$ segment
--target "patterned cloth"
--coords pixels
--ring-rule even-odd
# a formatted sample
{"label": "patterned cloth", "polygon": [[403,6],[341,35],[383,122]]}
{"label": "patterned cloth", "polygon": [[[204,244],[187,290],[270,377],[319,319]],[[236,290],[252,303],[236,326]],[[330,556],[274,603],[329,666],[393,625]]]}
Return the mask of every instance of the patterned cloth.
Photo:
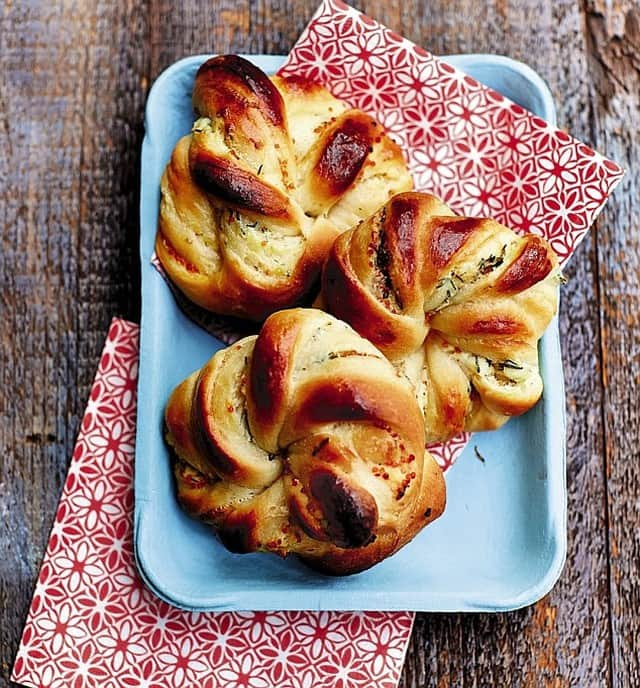
{"label": "patterned cloth", "polygon": [[[305,77],[322,83],[338,97],[376,117],[406,152],[416,188],[436,195],[460,215],[492,217],[520,233],[533,233],[547,238],[564,264],[578,245],[625,172],[619,166],[567,134],[339,0],[324,0],[279,71],[279,75]],[[451,466],[467,444],[470,435],[466,434],[428,447],[444,471]]]}
{"label": "patterned cloth", "polygon": [[461,215],[491,216],[516,231],[545,235],[564,264],[581,240],[624,173],[619,166],[562,131],[340,1],[325,0],[287,58],[278,74],[310,78],[326,85],[334,95],[377,117],[407,153],[417,189],[434,193]]}
{"label": "patterned cloth", "polygon": [[413,623],[413,613],[349,612],[242,612],[194,613],[178,610],[155,597],[144,585],[136,573],[132,543],[133,509],[133,461],[135,437],[138,326],[120,319],[112,322],[85,414],[11,678],[26,686],[54,688],[192,688],[356,688],[396,688]]}

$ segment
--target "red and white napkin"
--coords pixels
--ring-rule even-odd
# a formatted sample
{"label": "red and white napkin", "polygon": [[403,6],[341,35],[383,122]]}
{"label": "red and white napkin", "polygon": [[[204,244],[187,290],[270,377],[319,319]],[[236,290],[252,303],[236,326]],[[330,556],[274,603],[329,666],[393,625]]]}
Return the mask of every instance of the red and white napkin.
{"label": "red and white napkin", "polygon": [[324,0],[291,52],[278,74],[310,78],[325,85],[334,95],[374,115],[406,152],[417,189],[434,193],[460,214],[492,217],[515,230],[546,236],[564,264],[581,240],[624,173],[620,167],[565,132],[526,111],[518,105],[339,0]]}
{"label": "red and white napkin", "polygon": [[138,326],[123,320],[113,320],[84,417],[11,677],[13,681],[36,688],[261,688],[372,688],[396,688],[413,624],[413,613],[349,612],[238,612],[196,613],[181,611],[156,598],[144,585],[136,572],[132,539],[133,513],[133,467],[135,438]]}
{"label": "red and white napkin", "polygon": [[[322,83],[338,97],[376,117],[406,152],[416,189],[436,194],[460,215],[491,217],[521,233],[535,233],[548,239],[563,265],[578,245],[624,173],[620,167],[566,133],[339,0],[324,0],[288,57],[278,74],[306,78]],[[428,447],[444,471],[451,466],[468,442],[468,433]]]}
{"label": "red and white napkin", "polygon": [[[26,686],[58,688],[188,687],[307,688],[396,687],[413,624],[413,613],[244,612],[194,613],[180,611],[154,597],[137,576],[132,548],[133,474],[138,327],[131,323],[114,319],[91,394],[11,677]],[[417,188],[438,194],[458,213],[491,216],[519,231],[545,235],[565,263],[624,174],[621,168],[578,141],[338,0],[324,0],[280,71],[319,80],[340,97],[376,116],[406,150]],[[466,437],[433,449],[443,468],[448,468],[466,442]]]}

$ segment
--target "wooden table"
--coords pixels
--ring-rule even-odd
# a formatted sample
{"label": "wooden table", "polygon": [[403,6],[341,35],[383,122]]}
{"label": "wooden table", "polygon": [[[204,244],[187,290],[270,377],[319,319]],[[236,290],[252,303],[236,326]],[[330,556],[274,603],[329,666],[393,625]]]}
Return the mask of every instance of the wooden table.
{"label": "wooden table", "polygon": [[[111,317],[139,318],[138,218],[139,158],[146,93],[156,76],[178,57],[205,52],[287,53],[315,9],[317,1],[229,0],[170,2],[166,0],[60,0],[4,0],[0,28],[0,261],[1,291],[0,500],[0,684],[6,684],[89,389]],[[533,607],[509,614],[418,615],[403,677],[402,686],[640,686],[640,512],[639,412],[640,346],[636,332],[640,310],[639,218],[640,214],[640,5],[632,0],[434,0],[430,1],[374,0],[354,4],[402,34],[437,53],[484,52],[504,54],[527,62],[547,80],[557,101],[559,124],[631,170],[570,264],[561,312],[568,413],[568,493],[569,554],[563,576],[553,592]]]}

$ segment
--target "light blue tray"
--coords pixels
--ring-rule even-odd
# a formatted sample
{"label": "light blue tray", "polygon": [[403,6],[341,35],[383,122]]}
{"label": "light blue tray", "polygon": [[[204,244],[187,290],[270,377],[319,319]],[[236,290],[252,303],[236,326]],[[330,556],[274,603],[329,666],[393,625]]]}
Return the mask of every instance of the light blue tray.
{"label": "light blue tray", "polygon": [[[162,439],[163,406],[175,385],[205,362],[222,345],[182,315],[162,278],[150,264],[158,215],[160,178],[177,138],[189,131],[193,118],[190,98],[195,71],[206,56],[197,56],[178,61],[155,81],[146,107],[146,132],[142,152],[141,229],[142,311],[135,474],[135,551],[140,574],[156,595],[181,608],[196,610],[258,610],[281,609],[343,610],[486,611],[508,610],[531,604],[549,591],[559,577],[566,554],[565,402],[557,320],[552,323],[540,346],[545,391],[543,399],[532,411],[493,433],[475,435],[456,465],[447,473],[448,505],[444,515],[396,555],[364,573],[345,578],[333,578],[314,573],[292,558],[284,561],[267,554],[235,555],[227,552],[206,527],[188,518],[177,506],[168,454]],[[526,66],[504,57],[468,55],[447,57],[447,61],[549,121],[556,121],[550,92],[538,75]],[[277,56],[250,56],[266,72],[274,72],[284,59]],[[474,444],[486,460],[483,464],[474,453]]]}

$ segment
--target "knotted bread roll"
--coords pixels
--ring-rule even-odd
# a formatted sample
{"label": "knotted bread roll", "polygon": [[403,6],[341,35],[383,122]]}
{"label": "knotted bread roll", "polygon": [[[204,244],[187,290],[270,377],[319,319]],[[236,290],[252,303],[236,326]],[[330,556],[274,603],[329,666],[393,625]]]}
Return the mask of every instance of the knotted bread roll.
{"label": "knotted bread roll", "polygon": [[373,212],[396,192],[411,189],[412,183],[402,152],[373,118],[337,99],[320,85],[294,78],[267,77],[258,67],[240,57],[229,55],[208,59],[197,72],[192,101],[198,116],[191,133],[178,142],[160,184],[162,194],[156,253],[170,279],[188,298],[209,311],[260,320],[276,310],[298,304],[317,278],[333,238]]}
{"label": "knotted bread roll", "polygon": [[267,319],[259,335],[248,337],[221,351],[174,390],[166,409],[167,440],[177,456],[175,471],[179,500],[189,513],[213,525],[227,548],[235,552],[269,551],[284,556],[293,552],[314,568],[333,574],[349,574],[368,568],[398,550],[444,511],[445,487],[441,470],[425,448],[424,422],[411,385],[372,344],[355,333],[348,325],[316,309],[294,309],[278,312]]}
{"label": "knotted bread roll", "polygon": [[424,414],[428,442],[443,441],[463,431],[496,429],[512,416],[522,414],[535,404],[543,391],[538,364],[537,343],[557,309],[560,275],[557,257],[545,240],[533,235],[522,237],[492,219],[459,217],[434,196],[418,193],[398,194],[374,215],[335,240],[324,268],[321,294],[317,304],[345,321],[382,351],[413,383]]}

